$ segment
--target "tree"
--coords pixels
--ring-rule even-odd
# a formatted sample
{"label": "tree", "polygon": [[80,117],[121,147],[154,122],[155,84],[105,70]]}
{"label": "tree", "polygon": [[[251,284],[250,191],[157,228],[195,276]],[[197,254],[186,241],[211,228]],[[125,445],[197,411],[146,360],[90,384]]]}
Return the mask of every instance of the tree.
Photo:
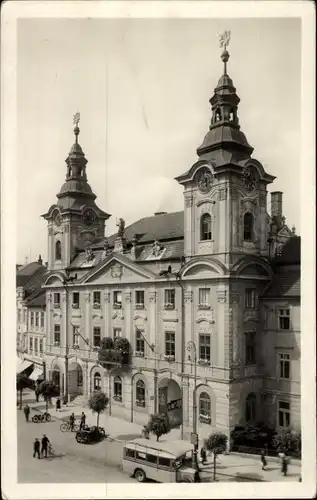
{"label": "tree", "polygon": [[159,437],[170,432],[171,428],[170,421],[167,415],[168,414],[153,414],[155,415],[151,415],[148,423],[146,427],[147,427],[148,431],[155,435],[157,438],[157,442],[159,441]]}
{"label": "tree", "polygon": [[97,391],[99,392],[94,392],[91,396],[89,400],[89,406],[93,413],[97,413],[97,427],[99,427],[99,419],[100,415],[105,409],[108,406],[109,400],[105,393],[101,392]]}
{"label": "tree", "polygon": [[273,441],[274,446],[276,447],[277,451],[285,453],[292,451],[297,452],[295,453],[300,454],[301,448],[301,434],[298,430],[288,427],[289,428],[282,429],[274,436]]}
{"label": "tree", "polygon": [[50,381],[44,380],[40,383],[40,384],[38,388],[38,392],[42,395],[46,403],[46,412],[48,412],[48,403],[51,398],[57,395],[58,391],[58,390],[54,383]]}
{"label": "tree", "polygon": [[17,391],[19,391],[20,395],[20,411],[22,408],[22,393],[24,389],[30,387],[30,382],[28,376],[22,373],[21,373],[17,375],[16,384]]}
{"label": "tree", "polygon": [[216,456],[222,453],[226,450],[227,441],[228,439],[226,435],[220,432],[217,432],[210,435],[209,436],[205,441],[205,446],[207,450],[213,453],[214,459],[214,477],[213,479],[215,482],[216,478]]}

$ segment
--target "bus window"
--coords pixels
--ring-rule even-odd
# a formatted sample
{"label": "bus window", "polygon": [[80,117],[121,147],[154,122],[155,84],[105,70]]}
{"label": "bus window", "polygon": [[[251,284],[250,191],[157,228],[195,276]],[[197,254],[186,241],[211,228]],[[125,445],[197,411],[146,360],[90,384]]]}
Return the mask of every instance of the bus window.
{"label": "bus window", "polygon": [[136,452],[136,459],[145,460],[146,462],[146,453],[141,452],[137,451]]}
{"label": "bus window", "polygon": [[159,465],[170,467],[171,465],[171,460],[168,458],[163,457],[159,457],[159,462],[158,460]]}
{"label": "bus window", "polygon": [[149,454],[147,454],[147,461],[150,463],[157,464],[157,456]]}
{"label": "bus window", "polygon": [[131,458],[135,458],[135,450],[129,449],[130,448],[125,448],[125,456]]}

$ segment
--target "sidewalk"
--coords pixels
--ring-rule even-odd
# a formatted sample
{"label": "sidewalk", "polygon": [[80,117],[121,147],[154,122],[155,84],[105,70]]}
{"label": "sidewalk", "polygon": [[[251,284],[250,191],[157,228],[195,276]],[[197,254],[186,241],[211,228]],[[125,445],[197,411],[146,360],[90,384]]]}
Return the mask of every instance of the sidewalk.
{"label": "sidewalk", "polygon": [[[241,481],[245,480],[254,481],[298,481],[301,474],[301,462],[299,461],[290,459],[290,464],[288,468],[288,474],[285,478],[281,472],[280,464],[274,459],[267,458],[267,470],[263,472],[260,457],[235,454],[220,455],[217,457],[216,478],[219,481]],[[143,426],[114,417],[108,416],[107,411],[100,415],[100,426],[104,427],[106,431],[114,440],[122,443],[140,437]],[[57,412],[55,408],[55,401],[52,397],[52,402],[53,406],[49,406],[49,413],[55,418],[66,421],[73,412],[78,421],[83,411],[86,415],[86,422],[89,426],[96,425],[97,415],[92,413],[87,407],[81,407],[70,404],[66,407],[63,407],[61,411]],[[206,465],[200,464],[202,479],[213,477],[213,456],[208,456]],[[168,435],[164,435],[160,438],[160,442],[169,440],[180,439],[180,429],[174,429]],[[30,404],[31,408],[41,411],[45,411],[45,403],[42,401]],[[156,441],[156,437],[151,437],[149,441]]]}

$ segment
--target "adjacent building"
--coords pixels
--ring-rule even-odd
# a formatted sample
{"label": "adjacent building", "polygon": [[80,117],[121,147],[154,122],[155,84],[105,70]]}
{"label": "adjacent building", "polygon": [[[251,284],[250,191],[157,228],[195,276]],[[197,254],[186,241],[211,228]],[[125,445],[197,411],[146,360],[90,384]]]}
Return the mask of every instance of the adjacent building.
{"label": "adjacent building", "polygon": [[[174,425],[181,425],[184,435],[192,431],[194,411],[197,415],[199,436],[203,438],[216,429],[229,434],[235,425],[262,420],[276,427],[300,424],[299,359],[300,355],[300,239],[285,224],[281,192],[271,192],[271,214],[268,214],[267,188],[275,179],[253,155],[253,149],[240,127],[238,112],[239,97],[226,69],[229,55],[226,49],[222,55],[224,70],[211,99],[211,118],[208,131],[197,151],[198,160],[175,179],[184,189],[184,206],[182,211],[171,213],[160,212],[127,226],[120,220],[117,234],[104,239],[105,222],[111,216],[99,208],[87,178],[87,159],[78,141],[79,127],[74,127],[75,141],[66,160],[66,177],[55,202],[43,216],[48,224],[48,265],[42,280],[42,294],[29,303],[28,349],[33,349],[33,359],[44,352],[46,375],[73,398],[84,400],[95,390],[104,390],[110,397],[109,413],[124,419],[143,424],[154,411],[167,412]],[[98,357],[101,341],[106,337],[111,352],[111,341],[120,337],[129,340],[130,357],[123,362],[99,364]],[[44,328],[36,330],[36,314],[42,311],[45,306]]]}

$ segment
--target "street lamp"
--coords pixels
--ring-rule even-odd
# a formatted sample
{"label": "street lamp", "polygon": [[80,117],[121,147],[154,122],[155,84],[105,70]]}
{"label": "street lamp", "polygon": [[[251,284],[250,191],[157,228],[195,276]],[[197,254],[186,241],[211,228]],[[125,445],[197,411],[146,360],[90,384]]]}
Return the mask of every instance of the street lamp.
{"label": "street lamp", "polygon": [[68,295],[69,291],[68,288],[68,284],[73,282],[77,278],[77,274],[73,276],[69,276],[69,271],[66,267],[65,272],[65,276],[62,282],[66,293],[65,299],[65,321],[66,325],[65,338],[65,372],[64,395],[64,402],[68,403],[69,395],[69,390],[68,379],[69,371],[68,366],[69,354],[68,331]]}
{"label": "street lamp", "polygon": [[[197,381],[197,351],[196,344],[192,341],[187,342],[187,350],[193,353],[194,371],[194,380],[193,403],[193,438],[195,439],[194,444],[193,461],[192,465],[194,469],[199,470],[198,463],[198,446],[197,423],[197,401],[196,397]],[[189,360],[192,360],[191,355],[188,355]]]}

